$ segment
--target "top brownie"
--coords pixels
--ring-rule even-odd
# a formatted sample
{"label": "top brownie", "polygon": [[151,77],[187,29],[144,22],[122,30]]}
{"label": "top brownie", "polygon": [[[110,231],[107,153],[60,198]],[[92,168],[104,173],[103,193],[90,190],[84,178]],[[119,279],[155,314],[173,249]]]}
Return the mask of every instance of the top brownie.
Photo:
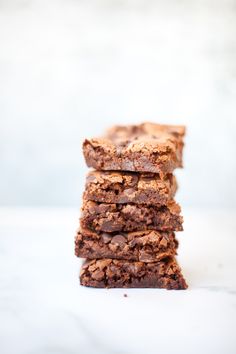
{"label": "top brownie", "polygon": [[98,170],[114,170],[133,171],[158,173],[161,175],[168,173],[172,173],[175,168],[182,167],[182,162],[183,138],[185,134],[185,127],[181,126],[163,125],[151,123],[144,123],[139,125],[115,126],[109,130],[105,136],[100,138],[96,138],[86,139],[83,144],[83,152],[87,165]]}

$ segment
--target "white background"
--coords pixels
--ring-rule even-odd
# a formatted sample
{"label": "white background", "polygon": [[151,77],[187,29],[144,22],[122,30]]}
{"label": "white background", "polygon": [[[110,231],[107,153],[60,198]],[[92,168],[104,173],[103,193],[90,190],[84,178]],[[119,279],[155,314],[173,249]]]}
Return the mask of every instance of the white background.
{"label": "white background", "polygon": [[79,206],[86,170],[81,151],[82,138],[99,134],[111,124],[140,122],[144,120],[185,124],[188,128],[185,153],[185,170],[178,172],[181,189],[177,198],[184,206],[235,207],[236,203],[236,40],[236,12],[235,1],[207,0],[178,1],[112,0],[83,1],[69,0],[0,0],[0,189],[0,205]]}

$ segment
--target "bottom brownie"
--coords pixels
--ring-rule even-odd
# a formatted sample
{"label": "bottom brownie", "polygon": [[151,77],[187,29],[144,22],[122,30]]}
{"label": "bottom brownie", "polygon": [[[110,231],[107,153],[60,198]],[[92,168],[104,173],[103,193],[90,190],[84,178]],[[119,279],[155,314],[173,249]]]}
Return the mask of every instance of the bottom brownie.
{"label": "bottom brownie", "polygon": [[158,288],[173,289],[177,290],[182,289],[186,289],[187,285],[182,275],[180,267],[179,267],[175,258],[168,258],[157,262],[149,263],[110,259],[106,258],[107,259],[93,260],[86,260],[81,268],[80,279],[81,285],[99,288]]}

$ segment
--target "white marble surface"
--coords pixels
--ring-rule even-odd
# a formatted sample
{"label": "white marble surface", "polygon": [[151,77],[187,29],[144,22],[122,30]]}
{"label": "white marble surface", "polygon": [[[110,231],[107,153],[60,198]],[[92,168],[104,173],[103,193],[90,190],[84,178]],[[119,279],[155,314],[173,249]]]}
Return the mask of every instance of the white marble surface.
{"label": "white marble surface", "polygon": [[[178,236],[181,242],[179,259],[190,288],[186,291],[171,291],[150,289],[116,290],[97,290],[80,287],[77,278],[80,261],[73,256],[73,238],[77,223],[78,211],[73,209],[0,209],[0,345],[2,354],[21,354],[100,353],[104,354],[113,353],[158,353],[162,354],[171,353],[232,354],[236,352],[236,278],[235,274],[236,264],[235,250],[236,246],[236,211],[184,210],[185,218],[185,232]],[[125,292],[129,297],[124,297]]]}

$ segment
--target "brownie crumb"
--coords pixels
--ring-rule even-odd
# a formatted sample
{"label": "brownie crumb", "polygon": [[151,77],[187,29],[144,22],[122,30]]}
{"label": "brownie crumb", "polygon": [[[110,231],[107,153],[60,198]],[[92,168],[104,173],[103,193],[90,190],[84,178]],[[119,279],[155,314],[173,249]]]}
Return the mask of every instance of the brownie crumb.
{"label": "brownie crumb", "polygon": [[128,297],[128,295],[126,294],[122,295],[125,297]]}

